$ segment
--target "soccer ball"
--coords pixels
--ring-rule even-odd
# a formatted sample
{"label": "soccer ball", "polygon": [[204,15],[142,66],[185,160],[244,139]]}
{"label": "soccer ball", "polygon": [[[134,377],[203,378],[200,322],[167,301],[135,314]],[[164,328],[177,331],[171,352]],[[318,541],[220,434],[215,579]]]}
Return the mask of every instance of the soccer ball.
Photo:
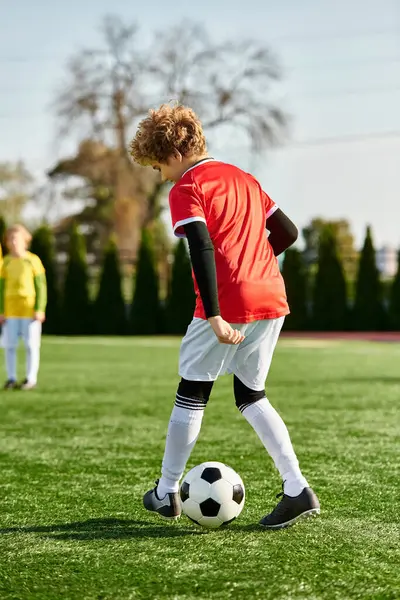
{"label": "soccer ball", "polygon": [[239,475],[231,467],[219,462],[205,462],[191,469],[185,476],[180,488],[180,494],[183,513],[196,523],[204,527],[214,529],[231,522],[238,517],[243,508],[245,500],[245,490],[243,482]]}

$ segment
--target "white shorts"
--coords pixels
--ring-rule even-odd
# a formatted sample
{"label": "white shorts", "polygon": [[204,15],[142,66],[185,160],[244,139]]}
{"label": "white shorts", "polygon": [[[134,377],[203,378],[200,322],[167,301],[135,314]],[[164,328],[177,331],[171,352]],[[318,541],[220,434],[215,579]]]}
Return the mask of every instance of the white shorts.
{"label": "white shorts", "polygon": [[232,324],[233,328],[237,329],[245,335],[244,341],[238,345],[226,345],[219,342],[208,321],[194,317],[181,344],[179,364],[179,375],[186,380],[195,381],[214,381],[221,375],[228,373],[233,373],[248,387],[253,390],[259,391],[264,389],[276,344],[284,321],[284,316],[276,319],[255,321],[247,324]]}
{"label": "white shorts", "polygon": [[17,347],[19,339],[22,338],[26,347],[40,347],[42,324],[38,321],[34,320],[31,318],[7,318],[2,327],[1,344],[2,348],[8,348]]}

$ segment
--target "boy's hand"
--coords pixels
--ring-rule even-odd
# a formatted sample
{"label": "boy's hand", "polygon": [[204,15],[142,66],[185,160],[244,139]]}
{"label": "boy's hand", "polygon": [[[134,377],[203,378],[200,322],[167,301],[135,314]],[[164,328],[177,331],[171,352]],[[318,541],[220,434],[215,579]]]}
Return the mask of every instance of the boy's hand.
{"label": "boy's hand", "polygon": [[34,320],[39,322],[42,323],[45,321],[45,313],[40,311],[38,311],[34,313]]}
{"label": "boy's hand", "polygon": [[217,338],[220,343],[227,344],[236,345],[241,343],[245,338],[240,331],[233,329],[229,323],[223,320],[221,316],[217,316],[211,317],[208,320]]}
{"label": "boy's hand", "polygon": [[0,324],[3,324],[5,322],[5,318],[3,314],[1,314],[0,317]]}

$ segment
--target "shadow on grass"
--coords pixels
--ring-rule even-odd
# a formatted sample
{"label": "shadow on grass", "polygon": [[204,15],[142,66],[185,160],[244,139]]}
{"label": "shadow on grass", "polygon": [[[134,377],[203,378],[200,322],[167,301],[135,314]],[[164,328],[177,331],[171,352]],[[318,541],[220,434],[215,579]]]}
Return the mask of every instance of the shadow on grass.
{"label": "shadow on grass", "polygon": [[335,379],[316,379],[312,378],[308,379],[280,381],[274,383],[274,387],[290,388],[292,387],[297,388],[310,386],[310,382],[315,386],[324,386],[328,384],[334,385],[336,386],[340,384],[367,384],[371,383],[382,384],[400,384],[400,377],[396,376],[386,376],[382,375],[372,376],[365,375],[367,376],[342,377]]}
{"label": "shadow on grass", "polygon": [[89,519],[83,522],[75,522],[62,524],[42,526],[13,527],[0,529],[0,534],[23,534],[36,533],[43,534],[42,537],[58,540],[73,541],[82,541],[116,539],[143,538],[169,538],[205,534],[206,530],[199,530],[195,528],[183,528],[174,523],[167,525],[151,525],[151,523],[145,521],[104,518],[97,519]]}
{"label": "shadow on grass", "polygon": [[213,534],[228,533],[232,534],[250,532],[259,532],[265,534],[266,530],[255,523],[244,525],[237,523],[226,527],[222,527],[216,530],[202,529],[184,520],[167,524],[158,524],[153,525],[147,521],[105,518],[89,519],[85,521],[42,526],[28,526],[4,528],[0,529],[0,535],[13,534],[24,534],[39,533],[43,538],[65,541],[82,541],[105,540],[137,538],[147,539],[154,538],[167,538]]}

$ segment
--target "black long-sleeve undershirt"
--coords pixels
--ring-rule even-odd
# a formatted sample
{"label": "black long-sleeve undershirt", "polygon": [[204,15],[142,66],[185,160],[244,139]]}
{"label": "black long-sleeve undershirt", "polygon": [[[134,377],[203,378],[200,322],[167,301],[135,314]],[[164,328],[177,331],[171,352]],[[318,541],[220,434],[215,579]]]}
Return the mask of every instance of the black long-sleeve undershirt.
{"label": "black long-sleeve undershirt", "polygon": [[[218,296],[217,280],[214,249],[206,224],[201,221],[196,221],[191,223],[184,225],[184,230],[188,243],[191,260],[194,273],[207,318],[220,315]],[[298,230],[291,220],[278,208],[266,221],[266,227],[270,233],[268,240],[276,256],[282,253],[296,241],[298,236]]]}
{"label": "black long-sleeve undershirt", "polygon": [[266,220],[266,227],[270,233],[268,240],[274,252],[274,256],[278,256],[292,245],[298,239],[298,232],[297,228],[291,220],[286,215],[282,210],[278,209]]}
{"label": "black long-sleeve undershirt", "polygon": [[203,304],[205,313],[207,318],[220,315],[220,311],[218,299],[218,292],[214,248],[206,224],[202,222],[196,221],[191,223],[184,225],[184,230],[188,243],[192,266]]}

